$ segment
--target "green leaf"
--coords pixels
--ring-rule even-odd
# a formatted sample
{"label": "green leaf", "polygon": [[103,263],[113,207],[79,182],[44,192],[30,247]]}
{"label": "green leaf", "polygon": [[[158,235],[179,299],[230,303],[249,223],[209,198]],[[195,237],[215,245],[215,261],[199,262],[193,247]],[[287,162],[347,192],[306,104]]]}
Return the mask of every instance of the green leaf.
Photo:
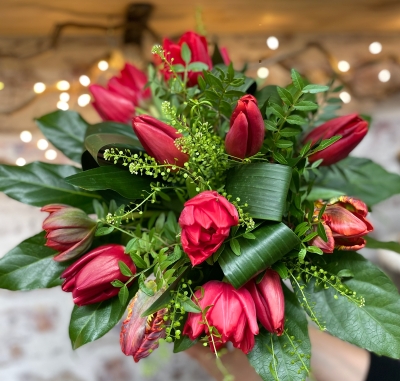
{"label": "green leaf", "polygon": [[319,105],[311,101],[302,101],[293,106],[295,109],[301,111],[310,111],[318,109]]}
{"label": "green leaf", "polygon": [[195,341],[190,340],[188,336],[184,335],[182,335],[180,339],[176,339],[174,342],[174,347],[173,351],[174,353],[178,353],[184,351],[188,349],[194,345],[198,342],[198,339],[194,340]]}
{"label": "green leaf", "polygon": [[25,240],[6,254],[0,260],[0,288],[11,290],[29,290],[43,288],[50,288],[61,284],[60,275],[66,269],[70,262],[57,262],[52,259],[57,252],[54,250],[45,246],[46,240],[44,231],[38,234]]}
{"label": "green leaf", "polygon": [[84,143],[86,148],[99,165],[111,163],[110,161],[106,162],[103,157],[104,150],[108,148],[129,149],[133,152],[143,151],[143,148],[140,142],[134,133],[131,127],[123,124],[114,123],[110,124],[104,123],[99,123],[101,124],[90,126],[88,129]]}
{"label": "green leaf", "polygon": [[172,69],[173,69],[175,73],[181,73],[185,72],[186,69],[184,65],[180,64],[174,64],[176,65],[172,65]]}
{"label": "green leaf", "polygon": [[281,106],[277,105],[279,104],[271,103],[269,107],[270,112],[278,117],[278,118],[283,119],[285,118],[285,113]]}
{"label": "green leaf", "polygon": [[[309,373],[310,365],[311,346],[308,334],[308,325],[307,320],[303,311],[292,292],[283,286],[285,297],[285,330],[282,336],[273,335],[262,328],[259,335],[255,336],[255,346],[248,356],[250,363],[264,381],[293,381],[304,380]],[[270,371],[270,366],[273,371]],[[273,373],[275,373],[275,379]]]}
{"label": "green leaf", "polygon": [[302,90],[304,87],[304,81],[299,73],[294,69],[292,69],[291,72],[291,76],[293,83],[293,84],[298,90]]}
{"label": "green leaf", "polygon": [[144,269],[148,267],[147,263],[138,255],[135,253],[131,252],[129,254],[132,260],[137,267],[140,268]]}
{"label": "green leaf", "polygon": [[305,119],[302,117],[298,115],[291,115],[286,118],[286,122],[290,124],[299,125],[303,125],[307,123]]}
{"label": "green leaf", "polygon": [[346,278],[350,277],[354,277],[354,275],[352,271],[348,269],[341,269],[337,274],[337,276],[342,278],[346,277]]}
{"label": "green leaf", "polygon": [[181,57],[183,61],[187,64],[191,61],[191,51],[186,42],[184,42],[181,46]]}
{"label": "green leaf", "polygon": [[314,281],[309,282],[304,290],[316,316],[323,321],[328,331],[339,338],[380,355],[396,358],[400,358],[400,327],[399,323],[400,309],[400,298],[397,289],[390,279],[379,269],[373,264],[355,252],[335,252],[334,254],[313,258],[313,263],[320,266],[330,273],[337,274],[343,269],[349,270],[355,276],[344,283],[357,295],[365,298],[365,306],[360,307],[346,297],[339,294],[332,287],[314,290]]}
{"label": "green leaf", "polygon": [[241,254],[241,250],[240,245],[237,239],[236,238],[232,238],[229,242],[230,243],[230,247],[234,254],[238,256]]}
{"label": "green leaf", "polygon": [[282,279],[287,279],[288,277],[288,269],[284,263],[280,262],[276,262],[272,267],[272,269],[276,271]]}
{"label": "green leaf", "polygon": [[191,299],[188,299],[184,301],[183,300],[181,304],[185,311],[188,312],[196,313],[200,313],[202,312],[201,308],[194,303]]}
{"label": "green leaf", "polygon": [[120,289],[118,293],[118,297],[120,302],[122,305],[126,305],[127,302],[129,297],[129,291],[126,285],[123,285]]}
{"label": "green leaf", "polygon": [[188,70],[190,71],[197,72],[201,72],[204,70],[208,70],[209,68],[210,67],[206,64],[202,62],[193,62],[188,65]]}
{"label": "green leaf", "polygon": [[293,146],[293,142],[289,140],[280,139],[275,143],[278,148],[282,148],[284,149],[291,148]]}
{"label": "green leaf", "polygon": [[367,236],[363,238],[365,238],[367,242],[365,247],[372,249],[381,249],[390,250],[400,254],[400,243],[394,241],[384,242],[376,240],[369,236]]}
{"label": "green leaf", "polygon": [[95,235],[96,237],[101,236],[107,235],[113,232],[114,231],[114,227],[112,226],[108,227],[101,227],[96,230]]}
{"label": "green leaf", "polygon": [[242,237],[238,238],[241,249],[241,255],[237,256],[226,244],[225,249],[218,259],[225,276],[235,288],[239,288],[251,278],[259,272],[264,270],[269,267],[298,245],[301,242],[291,229],[282,223],[266,224],[252,231],[256,238],[255,240],[248,240]]}
{"label": "green leaf", "polygon": [[322,223],[320,221],[317,226],[317,230],[318,234],[322,239],[324,242],[328,242],[328,238],[327,237],[326,232]]}
{"label": "green leaf", "polygon": [[76,111],[63,111],[59,110],[43,116],[35,120],[41,131],[50,142],[66,156],[72,160],[80,164],[81,162],[81,156],[84,149],[83,142],[88,124]]}
{"label": "green leaf", "polygon": [[131,269],[122,261],[118,261],[118,265],[120,270],[122,274],[123,275],[128,277],[132,277],[133,275]]}
{"label": "green leaf", "polygon": [[329,86],[313,84],[311,84],[306,86],[302,89],[302,93],[310,93],[314,94],[316,93],[325,92],[329,90]]}
{"label": "green leaf", "polygon": [[278,86],[277,89],[279,95],[283,102],[290,106],[291,105],[293,104],[293,97],[291,93],[286,89]]}
{"label": "green leaf", "polygon": [[188,267],[184,266],[181,270],[179,275],[178,275],[176,280],[165,290],[160,290],[155,293],[154,298],[155,301],[152,304],[147,310],[142,313],[142,317],[150,315],[163,308],[167,306],[171,299],[171,291],[175,289],[181,280],[185,275],[189,269]]}
{"label": "green leaf", "polygon": [[80,208],[88,212],[93,212],[93,207],[92,203],[93,199],[102,199],[99,195],[81,190],[65,182],[64,178],[80,172],[78,168],[66,165],[57,165],[38,162],[34,162],[21,167],[8,165],[0,165],[0,190],[10,197],[18,201],[29,205],[38,206],[42,206],[54,203],[60,203],[69,205]]}
{"label": "green leaf", "polygon": [[260,107],[268,100],[273,103],[277,103],[277,104],[281,103],[281,100],[279,95],[277,91],[277,86],[273,85],[264,86],[261,90],[256,92],[255,96],[257,100]]}
{"label": "green leaf", "polygon": [[287,127],[283,129],[280,131],[280,135],[283,137],[292,137],[297,135],[301,133],[302,131],[303,130],[299,127],[293,126],[291,127]]}
{"label": "green leaf", "polygon": [[341,136],[334,136],[328,139],[322,140],[318,146],[310,152],[310,154],[321,151],[325,149],[330,146],[336,142],[341,139]]}
{"label": "green leaf", "polygon": [[[119,322],[123,315],[126,309],[126,304],[121,304],[118,297],[115,297],[98,303],[86,305],[81,307],[75,306],[72,312],[69,330],[69,335],[71,340],[72,348],[76,349],[85,344],[96,340],[103,336]],[[137,282],[130,289],[129,296],[132,297],[137,291]]]}
{"label": "green leaf", "polygon": [[256,239],[256,236],[253,234],[249,232],[247,233],[245,233],[241,236],[246,239],[250,239],[252,240]]}
{"label": "green leaf", "polygon": [[314,253],[319,255],[323,255],[324,254],[322,250],[319,247],[315,246],[308,246],[307,249],[308,252]]}
{"label": "green leaf", "polygon": [[252,164],[240,165],[230,170],[228,174],[226,188],[228,194],[233,196],[233,199],[240,198],[240,205],[249,204],[243,210],[249,213],[251,217],[256,218],[277,221],[281,221],[285,208],[287,194],[290,183],[292,171],[290,167],[278,164],[264,163],[254,163]]}
{"label": "green leaf", "polygon": [[315,186],[307,196],[307,200],[314,201],[321,199],[325,200],[329,200],[329,199],[338,197],[344,195],[344,192],[333,189],[329,189]]}
{"label": "green leaf", "polygon": [[110,189],[129,199],[142,199],[150,190],[150,184],[152,180],[150,177],[131,174],[127,168],[123,169],[113,165],[110,165],[87,170],[68,177],[64,180],[68,183],[90,191]]}
{"label": "green leaf", "polygon": [[347,195],[359,198],[369,206],[372,206],[396,194],[400,194],[400,176],[396,174],[388,172],[379,165],[368,159],[349,157],[334,165],[330,166],[329,170],[325,169],[317,178],[316,185],[324,188],[335,189]]}
{"label": "green leaf", "polygon": [[143,272],[139,277],[138,279],[139,289],[148,296],[152,297],[153,296],[155,295],[154,290],[148,287],[147,286],[145,282],[146,278]]}

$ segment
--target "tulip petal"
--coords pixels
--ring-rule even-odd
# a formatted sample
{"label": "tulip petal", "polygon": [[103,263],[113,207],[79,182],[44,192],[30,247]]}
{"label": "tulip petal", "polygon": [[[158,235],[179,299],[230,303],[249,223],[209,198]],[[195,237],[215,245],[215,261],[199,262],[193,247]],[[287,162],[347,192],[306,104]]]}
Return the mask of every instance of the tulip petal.
{"label": "tulip petal", "polygon": [[334,239],[338,236],[345,236],[350,237],[365,235],[368,231],[367,225],[360,219],[352,213],[346,209],[338,205],[328,205],[322,217],[326,224],[329,226],[333,233]]}
{"label": "tulip petal", "polygon": [[229,155],[237,158],[244,159],[246,155],[248,143],[248,133],[249,135],[248,126],[248,122],[246,117],[244,113],[240,112],[234,121],[231,127],[226,136],[225,141],[225,145],[226,151]]}
{"label": "tulip petal", "polygon": [[326,242],[320,237],[318,236],[314,238],[314,239],[310,241],[310,244],[319,248],[325,253],[333,253],[333,252],[335,245],[335,239],[334,239],[332,231],[328,225],[324,222],[322,222],[328,241]]}
{"label": "tulip petal", "polygon": [[361,237],[355,237],[351,238],[345,237],[339,237],[335,238],[335,248],[339,250],[343,250],[356,251],[361,249],[365,247],[366,243],[365,239]]}

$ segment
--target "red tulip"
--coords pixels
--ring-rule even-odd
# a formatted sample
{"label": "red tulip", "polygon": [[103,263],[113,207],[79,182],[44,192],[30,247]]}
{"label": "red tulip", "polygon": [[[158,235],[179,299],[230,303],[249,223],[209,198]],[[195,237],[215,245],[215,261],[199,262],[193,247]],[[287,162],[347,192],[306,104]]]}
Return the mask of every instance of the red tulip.
{"label": "red tulip", "polygon": [[231,227],[238,225],[239,218],[238,213],[234,205],[229,202],[226,198],[220,195],[215,191],[204,191],[188,201],[184,204],[184,208],[179,218],[179,223],[182,229],[181,240],[183,249],[190,259],[193,266],[201,263],[218,250],[218,249],[229,235]]}
{"label": "red tulip", "polygon": [[222,47],[220,48],[219,48],[221,56],[222,56],[224,63],[227,67],[230,64],[231,60],[229,56],[228,51],[226,47]]}
{"label": "red tulip", "polygon": [[183,335],[187,335],[192,341],[205,334],[210,336],[208,326],[211,326],[216,328],[221,336],[217,336],[209,337],[210,347],[212,351],[220,349],[224,343],[231,341],[234,347],[241,349],[246,355],[251,351],[255,343],[254,336],[259,333],[254,302],[248,290],[244,288],[237,290],[231,285],[226,283],[214,280],[208,282],[202,286],[204,295],[202,296],[202,289],[197,290],[192,299],[195,303],[199,302],[199,306],[203,311],[206,307],[210,307],[205,314],[208,327],[204,321],[201,313],[189,313],[183,331]]}
{"label": "red tulip", "polygon": [[162,309],[150,316],[141,317],[142,313],[154,303],[154,298],[148,296],[140,290],[139,290],[128,306],[128,315],[121,328],[120,337],[120,343],[122,352],[128,356],[132,356],[135,362],[150,355],[159,345],[159,339],[165,337],[164,321],[163,317],[167,313],[167,309]]}
{"label": "red tulip", "polygon": [[110,79],[106,88],[96,84],[90,86],[89,88],[95,100],[93,106],[99,114],[103,120],[110,120],[124,123],[128,122],[135,112],[135,106],[139,105],[144,100],[150,97],[150,89],[144,87],[147,83],[147,78],[146,74],[130,64],[126,64],[120,73],[120,76],[115,76]]}
{"label": "red tulip", "polygon": [[269,332],[277,334],[278,336],[282,335],[284,328],[284,321],[285,301],[279,274],[275,270],[268,269],[265,273],[261,281],[258,283],[253,279],[246,284],[246,287],[250,292],[255,304],[257,316],[257,318],[260,322]]}
{"label": "red tulip", "polygon": [[[181,36],[181,37],[177,45],[170,40],[165,38],[163,42],[163,48],[166,59],[173,65],[178,64],[186,65],[181,56],[181,48],[183,43],[187,44],[191,51],[191,62],[202,62],[208,65],[208,69],[212,70],[212,62],[208,52],[207,41],[205,37],[193,32],[187,32]],[[198,80],[198,76],[202,75],[202,72],[196,72],[188,71],[188,86],[195,86]],[[168,68],[164,66],[162,72],[166,81],[171,78],[172,74]]]}
{"label": "red tulip", "polygon": [[[324,242],[321,237],[317,237],[311,241],[311,244],[320,248],[324,253],[332,253],[335,248],[341,250],[350,250],[355,251],[365,247],[366,242],[363,236],[373,231],[373,226],[366,218],[368,211],[367,206],[360,200],[346,196],[342,196],[330,201],[327,205],[322,217],[322,223],[328,238],[328,242]],[[314,215],[318,215],[323,204],[317,201]]]}
{"label": "red tulip", "polygon": [[243,159],[246,157],[252,156],[259,152],[263,144],[265,134],[265,130],[263,118],[257,104],[257,100],[251,95],[245,95],[239,99],[238,103],[231,117],[230,124],[230,129],[225,138],[225,144],[226,152],[231,156]]}
{"label": "red tulip", "polygon": [[63,272],[61,276],[65,280],[62,286],[63,291],[68,292],[72,292],[74,303],[80,306],[99,302],[110,298],[118,294],[119,288],[112,286],[111,281],[118,280],[125,282],[130,278],[121,274],[118,262],[123,261],[130,269],[134,275],[136,272],[136,267],[128,255],[124,253],[124,246],[113,244],[108,244],[99,247],[91,251],[76,261]]}
{"label": "red tulip", "polygon": [[189,156],[178,149],[175,144],[175,140],[183,136],[182,134],[178,133],[176,129],[166,124],[155,118],[148,115],[141,115],[133,118],[133,128],[139,140],[143,146],[147,154],[153,157],[161,164],[167,163],[181,167],[189,160]]}
{"label": "red tulip", "polygon": [[92,243],[94,237],[96,226],[96,222],[89,218],[85,212],[77,208],[61,204],[50,204],[41,208],[42,211],[51,213],[43,222],[42,227],[46,232],[47,241],[45,245],[60,252],[54,258],[55,261],[66,261],[79,256],[89,249]]}
{"label": "red tulip", "polygon": [[352,150],[357,146],[368,132],[368,123],[356,114],[352,114],[333,119],[316,128],[304,137],[303,142],[310,142],[313,144],[317,143],[319,140],[328,139],[336,135],[342,135],[341,139],[325,149],[314,154],[309,157],[309,162],[314,162],[320,159],[324,159],[320,166],[326,166],[331,165],[347,157]]}

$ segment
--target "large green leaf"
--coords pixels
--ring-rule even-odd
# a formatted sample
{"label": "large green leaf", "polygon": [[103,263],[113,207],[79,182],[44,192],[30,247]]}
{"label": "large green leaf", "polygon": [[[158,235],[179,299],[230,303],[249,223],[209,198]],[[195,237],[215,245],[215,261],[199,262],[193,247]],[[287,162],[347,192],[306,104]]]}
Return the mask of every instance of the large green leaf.
{"label": "large green leaf", "polygon": [[122,305],[117,296],[99,303],[91,304],[79,307],[75,305],[72,312],[69,329],[69,334],[73,350],[89,342],[97,340],[113,328],[121,319],[131,298],[137,292],[138,286],[136,281],[135,283],[130,289],[128,300],[126,304]]}
{"label": "large green leaf", "polygon": [[376,240],[371,237],[367,236],[366,238],[365,236],[366,242],[366,247],[372,249],[381,249],[390,250],[400,254],[400,243],[398,242],[392,241],[384,242]]}
{"label": "large green leaf", "polygon": [[76,111],[63,111],[59,110],[36,119],[37,124],[42,132],[49,141],[69,158],[74,161],[80,164],[81,160],[81,156],[84,149],[83,144],[86,131],[88,124]]}
{"label": "large green leaf", "polygon": [[233,199],[240,198],[239,205],[249,204],[243,211],[250,213],[250,217],[268,220],[281,221],[285,208],[287,194],[290,183],[292,171],[290,167],[278,164],[261,163],[241,165],[230,170],[227,177],[226,189],[228,194],[233,196]]}
{"label": "large green leaf", "polygon": [[80,172],[78,168],[66,165],[58,165],[38,162],[34,162],[21,167],[17,166],[5,165],[0,165],[0,190],[10,197],[25,204],[36,206],[42,206],[54,203],[62,203],[80,208],[88,212],[92,212],[92,202],[94,198],[101,199],[99,195],[81,190],[65,182],[64,178]]}
{"label": "large green leaf", "polygon": [[252,232],[256,238],[254,239],[246,239],[241,237],[236,240],[240,246],[241,254],[238,256],[233,252],[229,245],[225,244],[225,248],[218,260],[225,275],[229,281],[235,288],[239,288],[259,272],[269,267],[298,245],[300,244],[300,240],[294,232],[283,223],[276,223],[272,224],[266,224],[258,228]]}
{"label": "large green leaf", "polygon": [[355,252],[335,252],[334,254],[316,258],[314,262],[318,264],[329,272],[335,274],[344,269],[349,270],[355,276],[345,282],[349,288],[365,299],[365,306],[360,307],[346,297],[339,294],[331,286],[327,289],[319,287],[315,289],[314,281],[310,281],[299,295],[302,303],[304,293],[316,316],[326,327],[331,334],[358,346],[381,355],[400,359],[400,297],[396,287],[386,275],[373,264]]}
{"label": "large green leaf", "polygon": [[400,176],[396,174],[388,172],[379,165],[368,159],[352,157],[348,157],[340,162],[325,169],[320,177],[317,178],[316,185],[327,188],[339,190],[345,194],[359,198],[364,201],[367,205],[372,206],[396,194],[400,194]]}
{"label": "large green leaf", "polygon": [[50,288],[61,284],[60,275],[69,264],[57,262],[53,260],[56,251],[45,246],[46,241],[45,236],[45,232],[42,232],[22,242],[0,259],[0,288],[11,290],[29,290],[41,288]]}
{"label": "large green leaf", "polygon": [[104,166],[79,173],[65,179],[68,183],[90,191],[110,189],[129,199],[136,199],[143,198],[144,192],[150,191],[151,177],[136,175],[130,173],[127,168],[121,168],[114,166]]}
{"label": "large green leaf", "polygon": [[250,363],[264,381],[292,381],[305,380],[309,372],[311,347],[308,335],[308,323],[304,312],[293,293],[284,286],[285,302],[285,329],[282,336],[271,334],[264,329],[255,338],[255,346],[248,356]]}
{"label": "large green leaf", "polygon": [[84,143],[86,148],[95,160],[101,165],[107,164],[106,163],[103,158],[103,153],[106,148],[113,148],[129,149],[132,151],[142,150],[142,145],[133,131],[132,127],[124,124],[113,122],[104,122],[95,125],[89,126]]}

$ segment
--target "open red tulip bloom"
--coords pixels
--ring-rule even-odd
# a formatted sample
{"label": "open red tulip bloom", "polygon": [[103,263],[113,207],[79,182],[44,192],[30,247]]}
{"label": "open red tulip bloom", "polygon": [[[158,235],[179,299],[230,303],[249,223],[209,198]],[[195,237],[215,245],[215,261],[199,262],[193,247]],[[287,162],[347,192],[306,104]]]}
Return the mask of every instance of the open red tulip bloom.
{"label": "open red tulip bloom", "polygon": [[217,251],[224,241],[229,235],[231,227],[238,225],[239,219],[238,213],[234,205],[229,202],[226,198],[220,195],[215,191],[204,191],[191,199],[184,204],[184,208],[179,218],[179,223],[182,229],[181,238],[182,246],[185,252],[189,257],[193,266],[201,263]]}
{"label": "open red tulip bloom", "polygon": [[[334,249],[355,251],[365,247],[367,241],[362,237],[373,231],[373,226],[366,218],[368,211],[366,204],[360,200],[346,196],[342,196],[328,203],[322,217],[322,223],[329,241],[325,242],[319,236],[312,240],[311,244],[316,246],[326,253],[332,253]],[[322,204],[317,201],[314,215],[318,215],[320,209]]]}
{"label": "open red tulip bloom", "polygon": [[235,348],[241,349],[245,354],[249,353],[252,349],[255,343],[254,336],[259,333],[254,302],[248,290],[244,288],[237,290],[231,285],[220,281],[210,281],[202,286],[204,293],[203,298],[201,289],[196,291],[193,298],[194,302],[198,301],[199,306],[203,310],[208,306],[212,306],[205,314],[207,322],[203,322],[202,313],[189,313],[188,317],[183,330],[183,335],[188,335],[192,341],[204,334],[209,335],[210,333],[207,324],[216,328],[221,336],[219,337],[213,336],[209,338],[210,347],[212,351],[218,350],[228,341],[232,342]]}

